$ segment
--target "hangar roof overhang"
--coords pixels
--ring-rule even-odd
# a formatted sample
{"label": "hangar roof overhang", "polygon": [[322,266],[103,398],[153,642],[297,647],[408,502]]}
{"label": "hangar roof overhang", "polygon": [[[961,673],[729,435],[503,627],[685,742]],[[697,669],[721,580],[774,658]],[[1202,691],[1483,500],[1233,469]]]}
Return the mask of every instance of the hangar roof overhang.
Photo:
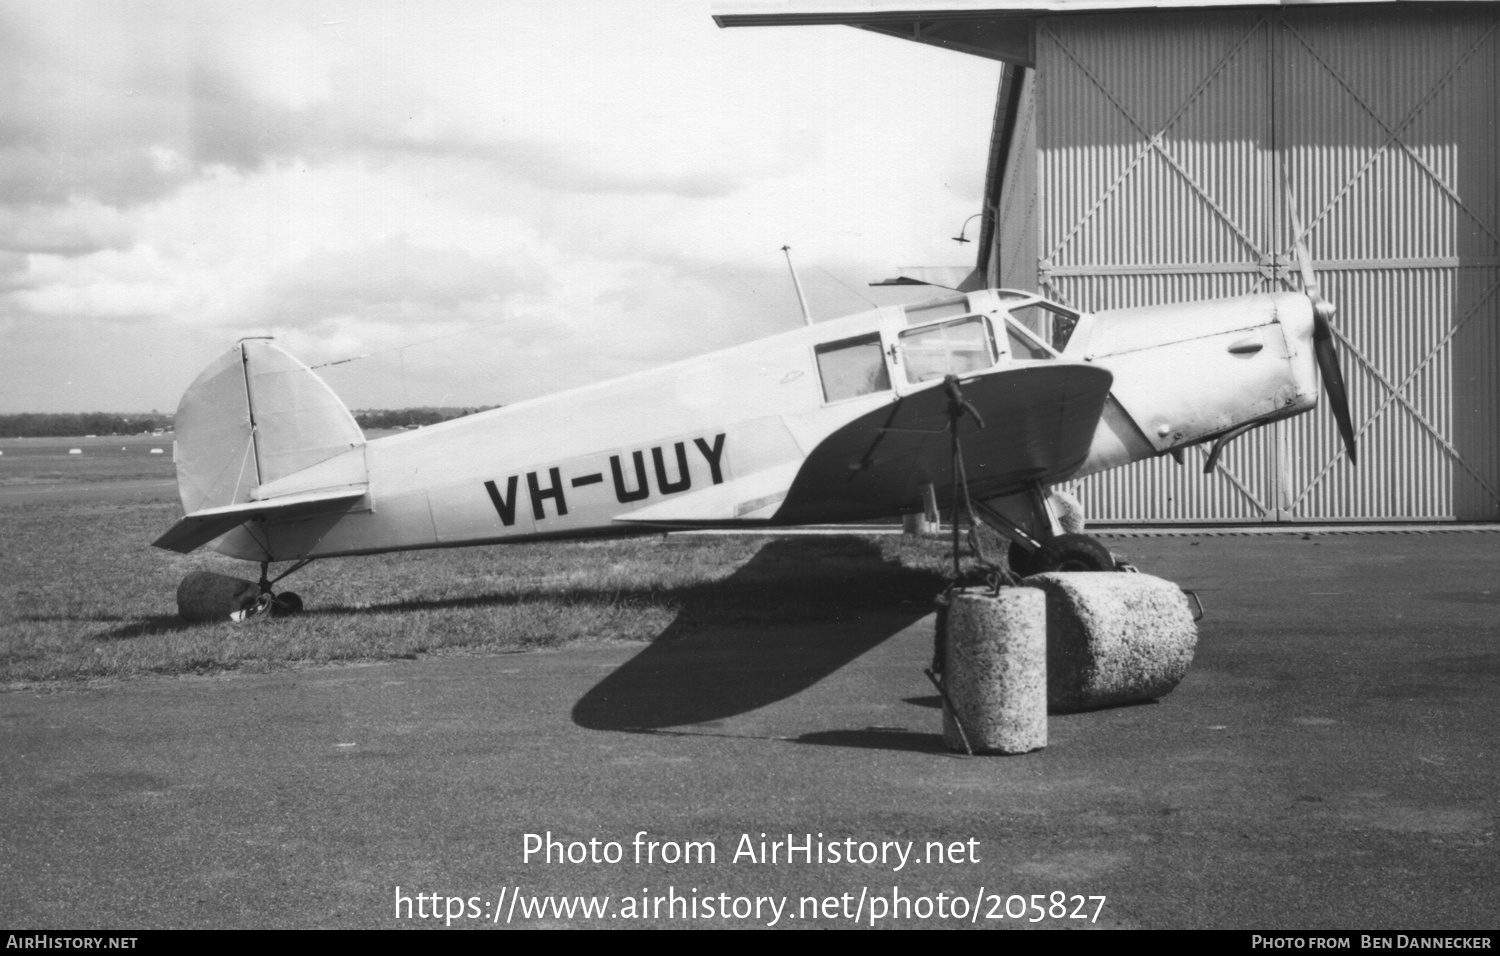
{"label": "hangar roof overhang", "polygon": [[[1248,3],[1244,0],[716,0],[711,11],[719,27],[813,25],[844,25],[1023,66],[1034,66],[1032,22],[1038,15],[1259,7],[1273,8],[1382,3],[1415,3],[1423,0],[1264,0]],[[1453,0],[1474,3],[1495,0]]]}
{"label": "hangar roof overhang", "polygon": [[[1006,172],[1006,159],[1017,116],[1020,87],[1014,67],[1035,67],[1034,32],[1037,18],[1071,14],[1125,14],[1166,10],[1277,9],[1324,6],[1349,8],[1349,16],[1358,17],[1362,6],[1421,3],[1430,7],[1428,0],[1186,0],[714,0],[711,13],[719,27],[845,25],[1007,63],[997,99],[987,173],[976,273],[961,283],[966,287],[988,271],[995,229],[996,204]],[[924,270],[906,269],[900,277],[877,284],[917,283],[951,285],[951,280],[938,281]],[[1445,0],[1452,4],[1492,3],[1498,0]]]}

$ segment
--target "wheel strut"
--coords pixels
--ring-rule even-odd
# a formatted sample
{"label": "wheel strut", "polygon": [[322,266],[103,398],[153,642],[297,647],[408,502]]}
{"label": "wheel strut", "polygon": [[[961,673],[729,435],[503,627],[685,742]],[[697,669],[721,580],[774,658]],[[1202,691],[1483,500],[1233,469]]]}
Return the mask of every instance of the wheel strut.
{"label": "wheel strut", "polygon": [[297,593],[288,591],[273,595],[271,586],[312,562],[315,558],[304,558],[294,563],[290,568],[273,578],[269,577],[269,561],[260,562],[259,590],[261,595],[269,597],[273,616],[279,616],[300,613],[303,609],[303,601]]}
{"label": "wheel strut", "polygon": [[1053,504],[1049,489],[1039,482],[1032,482],[1021,492],[979,503],[977,509],[986,524],[1011,540],[1008,557],[1011,569],[1021,576],[1050,571],[1111,571],[1119,568],[1112,554],[1095,538],[1081,533],[1065,531]]}

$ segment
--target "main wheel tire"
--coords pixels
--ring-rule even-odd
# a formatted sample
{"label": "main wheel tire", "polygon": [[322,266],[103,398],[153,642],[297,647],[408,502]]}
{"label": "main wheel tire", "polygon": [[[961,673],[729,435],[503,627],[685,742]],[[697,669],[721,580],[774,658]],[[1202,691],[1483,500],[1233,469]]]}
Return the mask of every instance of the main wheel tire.
{"label": "main wheel tire", "polygon": [[1062,534],[1046,543],[1038,554],[1036,572],[1073,571],[1105,572],[1115,570],[1115,563],[1110,552],[1094,538],[1081,534]]}
{"label": "main wheel tire", "polygon": [[272,610],[273,616],[287,616],[299,613],[303,610],[303,601],[296,592],[284,592],[275,595]]}
{"label": "main wheel tire", "polygon": [[1008,547],[1007,558],[1010,570],[1019,577],[1026,577],[1041,570],[1039,562],[1043,549],[1029,551],[1017,542],[1012,541]]}

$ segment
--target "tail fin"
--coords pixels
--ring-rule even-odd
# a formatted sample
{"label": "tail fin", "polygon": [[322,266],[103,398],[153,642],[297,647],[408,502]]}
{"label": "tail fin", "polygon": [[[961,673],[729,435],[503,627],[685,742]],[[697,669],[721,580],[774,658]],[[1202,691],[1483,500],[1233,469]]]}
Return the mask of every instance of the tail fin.
{"label": "tail fin", "polygon": [[343,403],[313,371],[267,339],[245,339],[212,363],[187,389],[176,412],[174,456],[181,500],[186,514],[252,501],[258,488],[364,444],[365,436]]}

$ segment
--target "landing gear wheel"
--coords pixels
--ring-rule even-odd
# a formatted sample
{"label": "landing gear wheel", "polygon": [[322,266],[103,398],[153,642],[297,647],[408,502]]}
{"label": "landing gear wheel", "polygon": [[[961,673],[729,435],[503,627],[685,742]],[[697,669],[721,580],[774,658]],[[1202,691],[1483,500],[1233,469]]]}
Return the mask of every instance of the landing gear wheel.
{"label": "landing gear wheel", "polygon": [[1029,551],[1018,543],[1013,541],[1009,545],[1007,557],[1010,570],[1019,577],[1026,577],[1041,570],[1039,562],[1043,551],[1040,549]]}
{"label": "landing gear wheel", "polygon": [[247,623],[265,618],[271,615],[272,605],[272,597],[268,594],[263,593],[258,595],[247,594],[229,614],[229,621],[236,623]]}
{"label": "landing gear wheel", "polygon": [[271,609],[273,616],[288,616],[301,613],[303,609],[303,601],[296,592],[284,592],[274,596]]}
{"label": "landing gear wheel", "polygon": [[1117,568],[1111,554],[1097,539],[1081,534],[1062,534],[1046,543],[1036,556],[1037,571],[1079,571],[1098,572],[1113,571]]}

